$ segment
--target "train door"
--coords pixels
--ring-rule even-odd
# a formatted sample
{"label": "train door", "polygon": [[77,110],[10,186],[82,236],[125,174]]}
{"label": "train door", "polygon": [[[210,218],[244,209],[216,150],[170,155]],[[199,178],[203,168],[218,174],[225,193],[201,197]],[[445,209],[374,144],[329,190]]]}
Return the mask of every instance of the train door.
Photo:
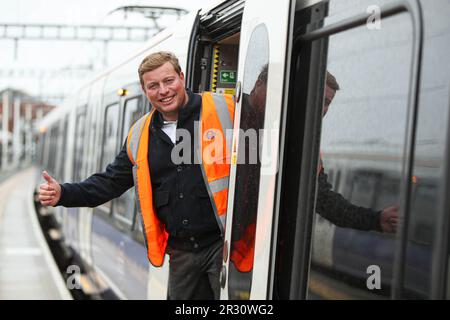
{"label": "train door", "polygon": [[203,15],[199,15],[194,24],[193,31],[191,35],[187,62],[186,83],[187,87],[198,93],[205,91],[230,94],[235,94],[235,90],[238,67],[238,60],[240,37],[240,32],[244,2],[243,0],[226,1]]}
{"label": "train door", "polygon": [[[411,175],[411,160],[417,103],[418,73],[420,69],[420,9],[415,1],[388,3],[379,0],[373,8],[373,1],[360,1],[356,7],[354,1],[322,1],[311,7],[297,8],[295,16],[285,136],[281,175],[278,231],[276,240],[273,297],[281,299],[382,299],[392,297],[423,297],[427,290],[424,286],[429,269],[427,253],[417,246],[410,254],[421,261],[415,270],[405,268],[405,262],[412,258],[405,256],[405,233],[401,229],[396,232],[391,219],[381,220],[381,213],[395,205],[400,222],[406,221],[410,210],[411,187],[413,182]],[[346,173],[346,179],[340,185],[339,193],[328,181],[327,173],[330,168]],[[416,280],[422,287],[406,291],[403,282],[405,272],[416,274]],[[376,22],[382,16],[382,29],[377,29]],[[332,227],[323,225],[325,220],[332,222]]]}
{"label": "train door", "polygon": [[[100,78],[99,80],[94,82],[91,87],[86,120],[89,129],[84,144],[84,155],[83,166],[84,178],[88,177],[96,171],[97,167],[97,161],[100,151],[98,139],[99,133],[101,127],[98,125],[102,104],[102,97],[101,93],[105,82],[105,78]],[[89,276],[88,281],[84,280],[81,281],[83,289],[86,293],[96,293],[94,287],[90,284],[95,283],[95,279],[92,267],[93,263],[91,237],[92,229],[93,208],[79,208],[80,254],[85,268],[84,272]]]}
{"label": "train door", "polygon": [[[93,264],[95,265],[95,271],[98,276],[98,283],[106,282],[113,290],[105,293],[107,295],[114,291],[113,298],[124,298],[125,294],[119,288],[123,281],[124,275],[123,242],[121,238],[121,234],[114,226],[112,218],[114,208],[113,201],[109,201],[94,208],[92,218],[92,229],[90,242],[92,247]],[[101,146],[99,165],[97,169],[99,173],[104,171],[109,163],[111,163],[117,154],[119,133],[120,99],[116,92],[109,92],[103,96],[100,118],[100,128],[101,132],[99,145]]]}
{"label": "train door", "polygon": [[278,164],[281,113],[283,101],[283,87],[285,71],[288,64],[288,36],[290,28],[291,14],[295,1],[287,1],[267,3],[262,6],[259,0],[247,0],[245,4],[240,33],[240,45],[236,95],[236,105],[231,162],[230,183],[224,249],[224,260],[221,278],[221,299],[267,299],[270,289],[268,283],[270,264],[271,245],[274,205]]}
{"label": "train door", "polygon": [[[73,156],[69,159],[72,163],[71,181],[78,182],[82,181],[85,178],[83,170],[84,168],[83,164],[85,160],[85,150],[84,145],[87,134],[87,105],[89,94],[88,87],[80,91],[79,96],[76,100],[76,107],[74,118],[72,118],[75,127],[73,141],[73,148],[69,154]],[[67,208],[67,225],[68,227],[67,236],[69,244],[73,247],[75,252],[80,252],[80,239],[79,218],[80,208]]]}
{"label": "train door", "polygon": [[[127,298],[134,299],[142,299],[147,296],[148,268],[147,251],[142,236],[142,229],[135,204],[135,189],[131,188],[119,197],[113,200],[113,210],[111,218],[112,225],[115,227],[119,240],[118,244],[121,249],[120,262],[123,266],[123,273],[122,280],[119,284],[119,288]],[[118,91],[121,95],[120,108],[120,122],[119,131],[118,150],[120,150],[124,144],[131,127],[136,121],[144,115],[144,98],[140,83],[134,83],[123,87]]]}
{"label": "train door", "polygon": [[[143,242],[138,240],[135,232],[136,214],[134,199],[134,189],[130,189],[120,196],[93,209],[86,208],[85,231],[85,239],[86,247],[90,248],[93,261],[94,270],[92,279],[97,286],[96,291],[103,297],[109,299],[122,298],[142,299],[146,297],[147,291],[148,263],[146,257],[146,252]],[[99,133],[93,135],[92,148],[101,145],[90,154],[90,167],[92,171],[103,172],[121,150],[131,125],[144,114],[144,105],[139,82],[115,88],[116,84],[100,81],[96,85],[96,93],[100,94],[92,101],[95,106],[96,121]],[[100,93],[104,91],[109,92],[104,95]]]}

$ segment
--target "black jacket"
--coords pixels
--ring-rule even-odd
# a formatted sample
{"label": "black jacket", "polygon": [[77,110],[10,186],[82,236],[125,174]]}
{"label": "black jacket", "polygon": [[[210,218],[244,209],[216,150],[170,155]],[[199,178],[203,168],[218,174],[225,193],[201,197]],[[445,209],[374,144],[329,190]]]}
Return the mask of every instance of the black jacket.
{"label": "black jacket", "polygon": [[380,223],[380,217],[381,211],[375,211],[369,208],[360,207],[352,204],[348,201],[340,194],[332,190],[332,186],[327,180],[327,176],[322,168],[319,174],[318,179],[318,189],[316,205],[316,212],[337,226],[362,230],[371,230],[382,231]]}
{"label": "black jacket", "polygon": [[[188,130],[191,135],[191,163],[173,164],[171,154],[174,145],[170,139],[162,130],[162,116],[157,112],[155,113],[150,126],[149,159],[153,196],[158,218],[164,223],[169,234],[169,245],[175,248],[187,250],[195,250],[203,247],[221,238],[219,226],[214,214],[211,203],[203,178],[200,165],[194,163],[194,123],[199,120],[201,105],[201,97],[188,90],[189,102],[180,110],[177,128]],[[67,207],[95,207],[119,196],[133,186],[132,165],[127,155],[126,142],[112,163],[107,166],[105,172],[94,174],[82,182],[78,183],[62,184],[62,195],[58,204]],[[182,139],[176,143],[183,143]]]}

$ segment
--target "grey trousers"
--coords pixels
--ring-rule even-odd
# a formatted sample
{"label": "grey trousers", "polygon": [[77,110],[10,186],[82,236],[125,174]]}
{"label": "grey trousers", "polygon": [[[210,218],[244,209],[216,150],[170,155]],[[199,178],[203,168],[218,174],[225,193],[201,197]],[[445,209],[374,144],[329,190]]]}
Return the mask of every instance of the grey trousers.
{"label": "grey trousers", "polygon": [[220,295],[220,272],[222,265],[223,241],[220,240],[195,252],[192,252],[170,248],[166,249],[170,257],[169,272],[168,297],[171,300],[197,300],[202,299],[206,300],[219,299]]}

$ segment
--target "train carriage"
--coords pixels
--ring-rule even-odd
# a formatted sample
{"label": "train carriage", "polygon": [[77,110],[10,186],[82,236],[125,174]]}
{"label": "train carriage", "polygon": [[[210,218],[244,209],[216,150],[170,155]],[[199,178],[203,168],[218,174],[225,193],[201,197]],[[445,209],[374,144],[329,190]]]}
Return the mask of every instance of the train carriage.
{"label": "train carriage", "polygon": [[[187,86],[195,92],[209,91],[234,94],[236,101],[231,168],[221,284],[221,299],[361,299],[448,298],[449,202],[449,138],[450,22],[450,2],[443,0],[356,1],[352,0],[286,0],[277,2],[254,0],[228,0],[189,14],[177,24],[150,39],[143,49],[119,65],[111,68],[85,84],[57,111],[48,116],[41,125],[39,165],[60,181],[79,181],[105,168],[121,148],[131,124],[152,108],[141,91],[137,71],[139,63],[149,53],[162,50],[172,51],[179,57]],[[62,270],[73,264],[81,266],[83,276],[80,285],[84,294],[97,298],[142,299],[167,299],[168,259],[160,269],[148,263],[139,217],[136,213],[133,191],[128,191],[120,197],[95,208],[50,208],[64,237],[61,243],[67,254]],[[395,234],[358,230],[334,225],[316,213],[318,163],[322,163],[332,189],[354,204],[379,211],[391,205],[399,206],[400,226]],[[250,97],[263,68],[267,68],[266,93],[256,121],[249,122],[244,115],[248,110]],[[250,139],[243,129],[252,129],[259,134],[259,160],[257,170],[248,168],[241,150]],[[340,86],[327,114],[323,119],[324,92],[327,70],[335,76]],[[237,260],[240,240],[248,244],[246,259]],[[370,282],[378,275],[379,281]]]}

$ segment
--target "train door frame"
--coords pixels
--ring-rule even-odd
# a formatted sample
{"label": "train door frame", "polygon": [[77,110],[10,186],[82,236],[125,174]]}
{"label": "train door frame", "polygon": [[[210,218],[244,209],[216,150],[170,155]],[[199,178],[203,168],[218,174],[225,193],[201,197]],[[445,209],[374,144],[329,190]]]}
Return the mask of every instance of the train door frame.
{"label": "train door frame", "polygon": [[[291,251],[293,264],[290,284],[291,288],[288,297],[292,299],[305,299],[308,281],[311,233],[313,226],[311,213],[314,209],[315,187],[314,178],[311,174],[317,166],[317,159],[315,155],[319,154],[319,142],[321,119],[321,108],[316,107],[322,104],[322,99],[319,95],[314,103],[307,103],[308,109],[314,108],[320,111],[306,113],[306,123],[315,124],[305,128],[304,141],[315,141],[311,144],[303,144],[303,156],[301,160],[301,172],[299,181],[300,189],[298,197],[298,217],[295,228],[294,246],[301,246]],[[407,140],[405,144],[405,160],[403,164],[406,172],[401,183],[400,214],[404,219],[404,226],[408,225],[408,214],[410,205],[412,168],[418,100],[420,79],[420,72],[422,48],[422,32],[423,32],[420,6],[418,1],[398,1],[381,7],[381,17],[386,18],[404,12],[409,13],[412,19],[414,36],[413,37],[411,79],[409,86],[407,130]],[[307,45],[316,42],[328,39],[332,35],[362,25],[368,21],[370,14],[363,13],[354,17],[339,21],[324,27],[319,25],[315,30],[310,30],[296,37],[294,41]],[[394,274],[393,298],[401,298],[403,283],[403,272],[405,265],[405,252],[407,227],[399,229],[399,236],[400,240],[397,245]],[[319,78],[309,74],[313,87],[306,87],[309,93],[317,88],[317,93],[324,89],[326,62],[326,49],[325,47],[320,59],[325,60],[314,65],[313,70],[321,70]]]}
{"label": "train door frame", "polygon": [[450,225],[450,216],[449,214],[450,202],[450,175],[450,114],[449,112],[447,123],[447,129],[444,154],[442,180],[443,181],[441,190],[438,196],[440,200],[438,208],[436,221],[437,231],[434,238],[436,243],[433,254],[431,279],[430,298],[433,299],[450,299],[450,285],[449,281],[450,277],[450,263],[449,259],[450,245],[450,233],[449,229]]}
{"label": "train door frame", "polygon": [[[135,203],[133,200],[133,220],[129,223],[121,220],[116,211],[116,199],[112,199],[110,208],[94,208],[92,212],[100,214],[93,217],[91,223],[92,226],[90,240],[91,247],[99,247],[99,242],[94,246],[93,242],[97,235],[107,232],[111,237],[105,241],[100,249],[110,251],[117,250],[115,254],[120,255],[119,263],[113,268],[109,269],[105,269],[105,257],[97,252],[92,252],[93,260],[96,261],[94,270],[96,274],[92,279],[101,295],[108,299],[112,299],[125,298],[126,295],[122,289],[126,280],[126,276],[124,271],[129,260],[126,255],[134,250],[126,251],[132,240],[134,240],[144,247],[142,236],[139,231],[134,229],[134,224],[136,217]],[[143,116],[149,109],[146,97],[144,96],[139,82],[133,82],[116,88],[110,87],[106,94],[102,94],[101,101],[98,107],[98,131],[96,145],[104,146],[105,136],[107,108],[114,106],[117,108],[117,131],[115,132],[116,142],[114,146],[114,156],[119,153],[123,145],[125,137],[122,137],[126,107],[127,102],[138,98],[139,116]],[[98,158],[95,169],[98,171],[104,171],[104,150],[99,147]],[[105,79],[104,83],[100,83],[103,92],[107,82]],[[113,158],[107,160],[111,162]]]}
{"label": "train door frame", "polygon": [[[101,172],[106,168],[103,168],[103,164],[104,156],[103,146],[105,142],[105,130],[106,122],[105,120],[107,109],[115,105],[119,106],[118,107],[118,113],[120,110],[120,98],[118,97],[116,92],[109,92],[105,94],[104,93],[101,107],[100,116],[99,126],[101,134],[99,136],[100,145],[102,148],[99,153],[99,160],[96,167],[97,172]],[[110,209],[106,209],[104,205],[100,205],[94,208],[94,214],[98,213],[103,218],[108,219],[112,214],[113,208],[113,204],[111,200]],[[117,151],[118,140],[119,136],[120,115],[119,114],[117,121],[116,143],[114,147],[114,151]]]}
{"label": "train door frame", "polygon": [[[65,109],[60,121],[58,125],[62,126],[63,133],[61,135],[58,143],[58,147],[57,164],[58,168],[56,174],[56,180],[61,181],[66,181],[65,176],[65,169],[64,160],[67,155],[67,150],[69,134],[69,122],[70,114]],[[65,219],[65,211],[64,207],[57,207],[55,216],[59,224],[60,228],[64,229]]]}
{"label": "train door frame", "polygon": [[[106,263],[107,259],[102,255],[104,250],[113,251],[111,247],[118,251],[115,254],[120,255],[123,250],[121,239],[114,239],[118,242],[112,242],[109,238],[105,239],[107,249],[98,243],[94,243],[98,236],[97,234],[106,234],[109,232],[104,228],[116,228],[113,217],[114,204],[112,199],[109,208],[103,204],[92,209],[91,220],[91,232],[89,238],[90,247],[92,248],[91,253],[93,264],[93,272],[91,278],[97,287],[96,290],[103,298],[110,299],[121,299],[126,297],[116,285],[116,283],[121,283],[123,279],[122,273],[118,272],[118,268],[123,268],[123,259],[120,259],[118,264],[112,268],[106,268]],[[109,107],[116,107],[117,117],[115,137],[114,156],[116,155],[119,147],[121,116],[121,98],[116,90],[104,92],[108,79],[106,78],[103,83],[99,84],[102,89],[101,93],[100,103],[97,108],[98,124],[97,130],[98,130],[96,145],[101,147],[97,154],[98,160],[95,164],[94,172],[102,172],[106,169],[103,167],[104,157],[104,147],[106,136],[106,118]],[[115,276],[113,281],[109,280],[112,278],[110,271]],[[114,159],[108,159],[109,162]]]}
{"label": "train door frame", "polygon": [[[79,182],[86,178],[87,170],[87,161],[86,157],[87,153],[86,143],[88,142],[90,134],[90,129],[89,116],[92,112],[90,105],[90,96],[92,91],[90,86],[84,86],[79,90],[78,95],[74,101],[76,106],[73,116],[73,133],[74,135],[73,146],[70,154],[73,159],[70,180],[75,182]],[[76,264],[81,267],[81,272],[84,273],[88,270],[89,266],[86,262],[90,263],[90,248],[86,246],[84,234],[84,221],[88,214],[86,214],[87,208],[64,208],[68,222],[67,225],[69,229],[68,235],[74,232],[76,235],[76,241],[72,241],[71,246],[76,243],[73,253]],[[81,127],[83,131],[83,136],[79,138],[80,116],[82,120]],[[82,149],[81,157],[76,151]],[[78,143],[82,144],[79,147]],[[77,163],[77,157],[79,160]]]}
{"label": "train door frame", "polygon": [[[96,131],[95,125],[96,110],[93,106],[93,100],[92,95],[93,93],[92,86],[89,86],[88,95],[85,112],[85,134],[82,141],[83,155],[81,165],[81,179],[84,180],[90,175],[91,166],[90,165],[93,154],[89,152],[92,146]],[[80,246],[79,251],[78,250],[81,259],[84,265],[87,269],[92,265],[92,257],[91,252],[90,237],[92,217],[92,208],[78,208],[78,234]]]}
{"label": "train door frame", "polygon": [[[237,170],[237,163],[232,160],[228,197],[228,206],[225,233],[224,256],[221,279],[221,299],[240,296],[244,299],[266,299],[271,296],[272,291],[270,278],[273,260],[271,256],[273,232],[273,226],[276,222],[275,207],[277,191],[277,182],[280,140],[282,140],[281,111],[285,102],[284,87],[286,79],[286,74],[289,74],[291,42],[289,38],[292,30],[292,13],[295,6],[295,1],[284,1],[280,3],[267,4],[262,8],[260,2],[255,0],[247,0],[245,4],[241,27],[238,70],[238,87],[243,89],[237,90],[232,152],[232,159],[235,154],[235,150],[239,150],[238,143],[240,135],[241,114],[244,98],[244,91],[250,92],[257,81],[251,77],[261,75],[262,66],[252,63],[253,58],[247,55],[248,51],[259,41],[263,41],[262,33],[256,31],[264,28],[267,39],[267,84],[266,103],[263,128],[268,131],[262,136],[261,142],[263,149],[270,146],[270,150],[258,150],[264,155],[261,161],[260,174],[260,181],[256,191],[259,195],[257,203],[255,231],[250,237],[254,238],[254,255],[250,252],[251,270],[251,285],[242,291],[231,283],[239,284],[238,276],[248,272],[244,268],[238,267],[237,261],[231,261],[239,239],[235,239],[233,233],[234,228],[241,228],[238,220],[234,221],[234,213]],[[245,77],[246,72],[250,72],[253,76]],[[241,235],[246,238],[247,230]],[[238,271],[232,273],[231,268]]]}
{"label": "train door frame", "polygon": [[[196,92],[213,91],[213,83],[212,76],[217,68],[214,63],[215,58],[214,53],[214,46],[225,40],[237,35],[240,31],[244,4],[244,0],[234,0],[224,2],[207,13],[199,12],[194,22],[189,42],[189,47],[186,65],[186,87]],[[239,50],[239,40],[234,39],[233,43]],[[231,59],[236,65],[238,62]],[[238,56],[234,59],[238,60]]]}
{"label": "train door frame", "polygon": [[[271,281],[273,286],[272,299],[306,299],[307,278],[303,276],[308,273],[311,241],[310,233],[314,220],[314,216],[305,214],[314,210],[316,172],[319,159],[320,129],[322,114],[322,110],[316,106],[323,104],[323,96],[319,92],[323,93],[327,50],[328,45],[326,41],[319,41],[303,45],[299,42],[298,33],[310,32],[319,28],[323,25],[323,19],[327,11],[325,3],[321,0],[305,4],[297,3],[295,15],[291,57],[291,67],[288,84],[285,89],[288,100],[283,111],[283,135],[278,184],[279,193],[277,199],[277,232],[274,236],[273,253],[274,260],[271,272]],[[295,108],[300,105],[307,106],[304,108]]]}

